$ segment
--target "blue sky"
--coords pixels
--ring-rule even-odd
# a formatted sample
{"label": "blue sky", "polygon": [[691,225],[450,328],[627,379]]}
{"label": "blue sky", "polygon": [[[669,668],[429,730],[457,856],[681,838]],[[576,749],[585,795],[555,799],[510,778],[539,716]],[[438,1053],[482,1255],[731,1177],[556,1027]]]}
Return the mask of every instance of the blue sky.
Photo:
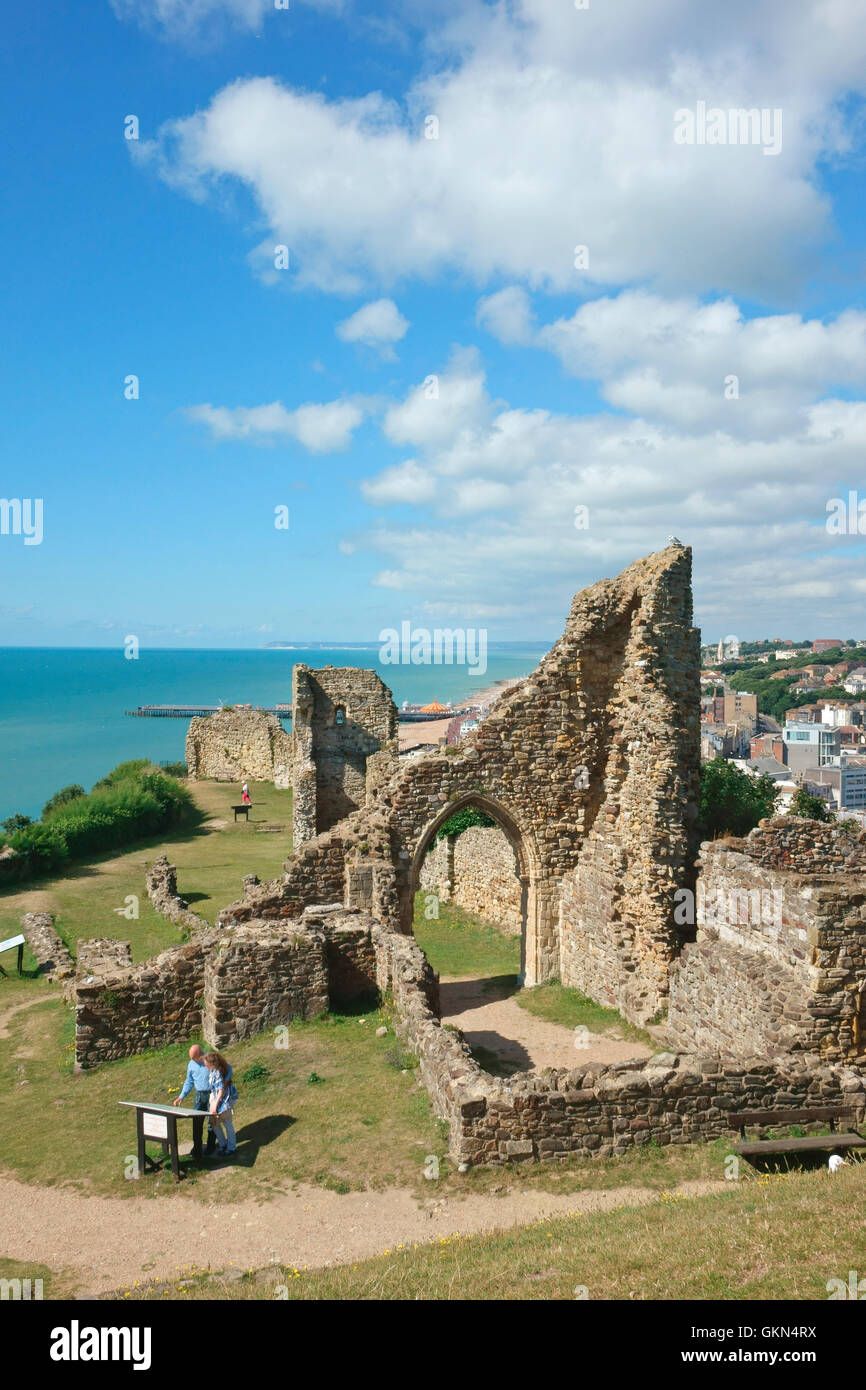
{"label": "blue sky", "polygon": [[[573,592],[678,536],[694,547],[696,616],[707,637],[865,632],[863,537],[826,533],[826,502],[866,483],[866,324],[863,205],[866,8],[862,0],[736,1],[716,15],[683,0],[596,0],[582,13],[561,0],[505,5],[292,0],[288,12],[257,0],[96,0],[87,6],[17,9],[4,17],[2,174],[10,211],[0,227],[6,285],[3,497],[44,499],[43,543],[0,534],[0,645],[119,645],[129,632],[150,646],[246,646],[274,640],[366,640],[406,619],[429,626],[486,626],[492,640],[555,638]],[[674,111],[698,104],[781,111],[782,148],[675,144]],[[127,374],[139,376],[140,399],[123,398]],[[276,246],[289,246],[289,270],[273,268]],[[128,114],[140,121],[139,141],[123,138]],[[589,268],[574,267],[575,245],[588,245]],[[589,528],[575,529],[575,506],[589,507]],[[278,505],[290,510],[288,531],[273,526]]]}

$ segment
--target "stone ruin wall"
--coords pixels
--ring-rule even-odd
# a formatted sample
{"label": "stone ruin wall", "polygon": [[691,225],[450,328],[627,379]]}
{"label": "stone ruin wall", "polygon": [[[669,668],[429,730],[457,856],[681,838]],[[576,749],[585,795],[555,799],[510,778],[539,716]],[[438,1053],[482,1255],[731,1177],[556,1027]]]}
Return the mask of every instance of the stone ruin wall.
{"label": "stone ruin wall", "polygon": [[807,1052],[829,1061],[866,1062],[863,1008],[866,986],[866,835],[792,817],[777,817],[763,822],[746,837],[702,845],[696,903],[697,941],[687,944],[672,970],[668,1035],[675,1046],[710,1049],[732,1056]]}
{"label": "stone ruin wall", "polygon": [[376,960],[370,932],[372,921],[353,912],[325,907],[311,910],[296,921],[247,923],[224,933],[214,929],[137,966],[130,963],[128,943],[116,943],[116,955],[98,950],[104,943],[86,943],[93,948],[75,982],[75,1060],[82,1069],[172,1043],[204,1039],[219,1048],[295,1018],[309,1018],[376,993]]}
{"label": "stone ruin wall", "polygon": [[156,910],[162,915],[177,925],[190,930],[208,929],[209,923],[202,917],[191,910],[187,901],[177,891],[177,867],[169,863],[165,854],[161,854],[146,870],[146,889],[148,897]]}
{"label": "stone ruin wall", "polygon": [[786,1124],[786,1112],[807,1107],[837,1105],[852,1107],[856,1123],[862,1123],[866,1104],[863,1079],[852,1068],[837,1065],[817,1066],[814,1058],[791,1056],[726,1060],[713,1056],[666,1052],[609,1066],[596,1065],[495,1078],[481,1069],[459,1032],[441,1027],[436,1001],[430,998],[436,982],[424,953],[408,937],[373,926],[379,988],[393,995],[398,1031],[419,1058],[419,1075],[431,1097],[436,1114],[449,1126],[449,1154],[459,1166],[493,1165],[517,1161],[553,1161],[614,1156],[651,1142],[662,1145],[712,1141],[729,1135],[733,1144],[739,1113],[763,1108],[778,1111],[778,1124]]}
{"label": "stone ruin wall", "polygon": [[[336,901],[366,909],[390,928],[408,933],[423,860],[438,825],[464,805],[474,804],[497,819],[515,850],[526,898],[525,979],[528,985],[556,977],[616,1006],[637,1023],[651,1018],[666,1004],[669,968],[683,940],[674,920],[674,890],[691,884],[699,785],[699,653],[697,632],[691,627],[691,553],[677,543],[575,597],[564,634],[529,678],[501,695],[477,729],[464,738],[455,752],[420,755],[378,787],[367,805],[303,846],[304,852],[286,863],[284,879],[257,889],[219,915],[223,924],[258,917],[297,916],[309,902]],[[326,877],[335,889],[342,876],[340,896],[331,900],[321,892]],[[568,877],[577,874],[575,893],[567,892]],[[314,701],[305,693],[309,724]]]}
{"label": "stone ruin wall", "polygon": [[427,853],[420,875],[420,891],[437,894],[441,901],[449,901],[494,923],[507,934],[519,934],[522,929],[522,908],[523,890],[518,876],[519,868],[513,849],[504,833],[496,827],[473,826],[456,836],[445,836]]}
{"label": "stone ruin wall", "polygon": [[209,779],[241,783],[245,780],[270,782],[279,787],[288,788],[291,784],[293,760],[293,736],[284,729],[278,717],[257,709],[223,709],[205,717],[192,717],[186,739],[185,756],[190,780]]}
{"label": "stone ruin wall", "polygon": [[[293,667],[292,702],[295,759],[293,781],[293,843],[297,847],[314,838],[366,804],[368,797],[368,760],[384,753],[386,775],[396,754],[398,719],[393,697],[376,672],[361,668],[326,667],[314,670],[301,663]],[[377,783],[382,777],[381,758],[375,775]]]}

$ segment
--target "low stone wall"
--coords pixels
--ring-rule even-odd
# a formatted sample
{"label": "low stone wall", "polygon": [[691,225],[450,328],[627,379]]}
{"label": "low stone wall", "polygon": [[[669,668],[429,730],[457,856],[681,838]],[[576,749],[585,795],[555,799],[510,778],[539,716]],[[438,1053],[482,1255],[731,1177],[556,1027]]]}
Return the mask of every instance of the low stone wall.
{"label": "low stone wall", "polygon": [[516,1074],[500,1080],[483,1071],[458,1033],[440,1026],[435,1001],[435,978],[422,951],[407,938],[377,927],[374,931],[381,987],[391,989],[398,1018],[397,1029],[419,1057],[419,1072],[438,1116],[449,1125],[449,1152],[460,1167],[530,1160],[553,1161],[576,1157],[609,1157],[653,1141],[659,1144],[705,1142],[729,1135],[733,1144],[738,1112],[759,1109],[776,1110],[780,1126],[792,1110],[819,1105],[851,1105],[857,1123],[862,1123],[866,1104],[863,1080],[854,1069],[840,1065],[822,1066],[806,1055],[726,1061],[716,1056],[666,1053],[607,1066],[578,1067],[573,1070],[549,1069],[539,1075]]}
{"label": "low stone wall", "polygon": [[165,854],[161,854],[146,871],[146,886],[148,897],[157,910],[175,924],[193,930],[209,930],[209,922],[191,910],[187,901],[177,893],[177,868],[169,863]]}
{"label": "low stone wall", "polygon": [[55,929],[53,915],[48,912],[27,912],[21,918],[21,930],[41,972],[48,980],[53,982],[71,978],[75,973],[75,963],[70,953]]}
{"label": "low stone wall", "polygon": [[443,901],[450,901],[492,922],[509,934],[520,934],[523,923],[522,903],[523,893],[514,852],[505,834],[496,827],[473,826],[456,836],[443,837],[427,854],[420,876],[421,891],[435,892]]}
{"label": "low stone wall", "polygon": [[201,1037],[205,955],[213,941],[203,933],[192,942],[170,948],[151,960],[131,968],[102,975],[92,982],[79,978],[75,988],[76,1011],[75,1057],[81,1068],[91,1068],[102,1062],[134,1055],[151,1048]]}
{"label": "low stone wall", "polygon": [[297,1017],[310,1018],[328,1010],[328,973],[324,932],[300,923],[278,927],[260,922],[240,926],[217,941],[205,960],[202,1030],[209,1043],[218,1048]]}
{"label": "low stone wall", "polygon": [[727,843],[761,865],[818,875],[842,872],[866,873],[866,831],[849,832],[835,823],[824,823],[793,816],[780,816],[762,820],[757,828],[741,840],[730,839]]}
{"label": "low stone wall", "polygon": [[190,780],[208,778],[237,782],[252,780],[270,782],[282,787],[290,787],[293,761],[293,737],[283,727],[278,717],[257,709],[224,709],[205,717],[193,717],[190,721],[186,742],[186,759]]}
{"label": "low stone wall", "polygon": [[135,966],[128,965],[129,943],[90,942],[84,958],[90,967],[75,979],[76,1029],[75,1054],[79,1066],[88,1068],[170,1043],[202,1039],[219,1048],[296,1017],[308,1018],[357,999],[367,1000],[378,991],[376,950],[372,940],[373,918],[352,909],[311,908],[301,921],[254,921],[197,935],[191,943],[170,948],[154,959]]}

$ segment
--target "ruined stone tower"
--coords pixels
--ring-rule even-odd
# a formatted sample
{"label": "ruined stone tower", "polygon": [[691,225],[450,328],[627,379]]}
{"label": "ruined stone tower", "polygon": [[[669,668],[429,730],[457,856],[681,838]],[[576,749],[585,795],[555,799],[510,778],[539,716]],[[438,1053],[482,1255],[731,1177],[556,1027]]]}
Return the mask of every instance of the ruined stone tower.
{"label": "ruined stone tower", "polygon": [[391,693],[374,670],[328,666],[317,670],[298,663],[293,668],[292,705],[294,746],[293,779],[293,842],[296,848],[334,825],[364,805],[367,799],[368,760],[376,753],[396,753],[397,711]]}

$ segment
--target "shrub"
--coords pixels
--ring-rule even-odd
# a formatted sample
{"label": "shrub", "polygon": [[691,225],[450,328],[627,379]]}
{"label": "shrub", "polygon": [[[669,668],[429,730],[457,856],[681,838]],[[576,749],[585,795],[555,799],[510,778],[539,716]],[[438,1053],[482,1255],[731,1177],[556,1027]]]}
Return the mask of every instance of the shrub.
{"label": "shrub", "polygon": [[142,758],[127,761],[117,765],[112,771],[93,785],[92,792],[94,792],[115,786],[119,783],[138,776],[146,769],[152,767],[150,760]]}
{"label": "shrub", "polygon": [[737,836],[746,834],[757,825],[760,820],[772,814],[779,794],[771,778],[766,775],[755,778],[737,768],[720,756],[702,765],[701,782],[700,819],[706,833],[711,837],[727,832]]}
{"label": "shrub", "polygon": [[142,758],[122,764],[97,783],[91,793],[59,798],[73,789],[67,787],[48,802],[52,809],[47,820],[33,824],[24,817],[14,817],[8,841],[21,857],[19,879],[53,871],[67,858],[97,854],[158,833],[188,817],[194,808],[189,789]]}
{"label": "shrub", "polygon": [[3,829],[9,835],[13,835],[25,829],[33,824],[31,817],[19,813],[15,813],[2,822]]}
{"label": "shrub", "polygon": [[160,769],[167,775],[173,777],[182,779],[188,777],[188,769],[186,763],[181,761],[160,762]]}
{"label": "shrub", "polygon": [[43,808],[42,816],[43,820],[62,806],[85,795],[85,788],[78,784],[70,784],[56,793],[48,800]]}
{"label": "shrub", "polygon": [[819,797],[811,795],[802,788],[799,788],[792,797],[789,810],[790,814],[797,817],[829,823],[834,819],[825,800]]}
{"label": "shrub", "polygon": [[436,834],[434,843],[448,836],[457,836],[470,827],[476,826],[493,827],[496,823],[488,814],[470,805],[455,813],[445,821]]}
{"label": "shrub", "polygon": [[52,825],[46,826],[37,822],[13,834],[9,842],[14,850],[21,856],[19,878],[24,878],[57,870],[68,857],[69,851],[65,836]]}

